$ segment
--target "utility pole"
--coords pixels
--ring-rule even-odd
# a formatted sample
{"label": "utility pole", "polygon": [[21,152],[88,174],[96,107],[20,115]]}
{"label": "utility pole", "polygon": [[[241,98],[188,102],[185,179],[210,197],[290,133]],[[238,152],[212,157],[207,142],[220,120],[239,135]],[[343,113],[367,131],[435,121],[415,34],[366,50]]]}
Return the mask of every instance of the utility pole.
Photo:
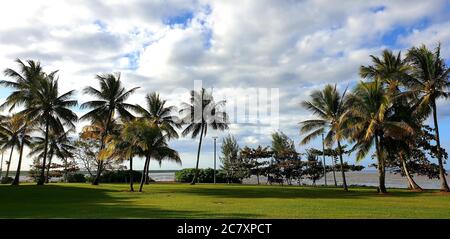
{"label": "utility pole", "polygon": [[216,141],[217,137],[215,136],[211,138],[215,139],[214,140],[214,184],[216,184]]}
{"label": "utility pole", "polygon": [[325,186],[327,186],[327,182],[326,169],[325,151],[324,136],[323,132],[322,134],[322,138],[323,154],[323,158],[324,174]]}

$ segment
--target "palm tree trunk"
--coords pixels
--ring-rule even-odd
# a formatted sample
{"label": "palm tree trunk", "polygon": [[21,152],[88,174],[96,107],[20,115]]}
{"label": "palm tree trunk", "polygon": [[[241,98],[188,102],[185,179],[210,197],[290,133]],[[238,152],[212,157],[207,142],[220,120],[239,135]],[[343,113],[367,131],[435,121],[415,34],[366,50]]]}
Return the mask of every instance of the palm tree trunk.
{"label": "palm tree trunk", "polygon": [[13,183],[12,181],[12,185],[19,185],[19,181],[20,177],[21,165],[23,156],[24,142],[24,141],[23,138],[20,146],[20,150],[18,163],[15,177]]}
{"label": "palm tree trunk", "polygon": [[133,183],[133,159],[131,156],[130,161],[130,191],[133,192],[134,192]]}
{"label": "palm tree trunk", "polygon": [[441,191],[450,192],[450,189],[446,180],[446,174],[445,169],[443,165],[443,161],[442,157],[440,144],[439,131],[437,115],[437,109],[435,101],[435,99],[432,103],[433,113],[433,117],[435,129],[437,147],[439,170],[440,179],[441,185],[440,189]]}
{"label": "palm tree trunk", "polygon": [[68,163],[66,158],[62,159],[64,160],[64,182],[67,183],[68,181],[68,169],[67,167]]}
{"label": "palm tree trunk", "polygon": [[40,176],[38,180],[37,185],[43,185],[45,181],[45,177],[46,161],[47,155],[48,143],[49,127],[49,123],[47,122],[46,121],[45,139],[44,143],[44,147],[43,162],[41,171]]}
{"label": "palm tree trunk", "polygon": [[150,160],[149,163],[148,163],[146,171],[147,171],[146,174],[145,183],[147,186],[150,182],[148,181],[150,181],[149,170],[150,164]]}
{"label": "palm tree trunk", "polygon": [[332,160],[333,166],[332,170],[333,174],[333,178],[335,187],[337,187],[337,183],[335,169],[336,169],[336,165],[335,161],[336,163],[336,158],[333,157]]}
{"label": "palm tree trunk", "polygon": [[[105,127],[105,130],[101,137],[101,143],[100,147],[99,152],[104,149],[105,145],[105,139],[108,133],[109,125],[110,124],[113,113],[114,112],[110,110],[108,119],[107,120]],[[96,175],[92,183],[92,185],[98,185],[99,183],[100,177],[103,170],[103,160],[97,159],[98,161],[98,165]]]}
{"label": "palm tree trunk", "polygon": [[1,181],[3,170],[2,172],[3,168],[3,162],[4,156],[4,152],[2,149],[2,153],[0,167],[0,179]]}
{"label": "palm tree trunk", "polygon": [[202,142],[204,129],[204,125],[202,122],[201,131],[199,142],[197,154],[197,157],[196,168],[194,172],[194,176],[192,181],[191,184],[191,185],[195,185],[198,176],[198,172],[199,160],[200,154]]}
{"label": "palm tree trunk", "polygon": [[345,175],[344,166],[343,158],[342,154],[343,154],[341,146],[339,139],[337,142],[338,146],[340,160],[341,168],[342,177],[343,183],[343,187],[344,191],[348,191],[348,188]]}
{"label": "palm tree trunk", "polygon": [[141,179],[139,190],[139,192],[142,192],[142,189],[145,182],[145,179],[147,171],[148,166],[150,159],[149,157],[146,157],[146,160],[144,166],[143,173]]}
{"label": "palm tree trunk", "polygon": [[400,160],[401,159],[403,170],[407,178],[409,184],[412,190],[423,191],[423,190],[415,181],[411,175],[407,167],[406,161],[401,153],[399,155]]}
{"label": "palm tree trunk", "polygon": [[256,172],[257,180],[257,184],[260,185],[259,170],[259,168],[257,160],[255,158],[256,164]]}
{"label": "palm tree trunk", "polygon": [[5,177],[6,179],[9,175],[9,173],[12,157],[13,152],[14,148],[14,145],[11,149],[9,159],[6,173]]}
{"label": "palm tree trunk", "polygon": [[385,168],[384,159],[382,156],[382,155],[379,138],[378,137],[380,136],[376,135],[375,134],[375,139],[376,151],[378,162],[379,183],[379,189],[378,187],[379,193],[387,193],[387,191],[385,185]]}
{"label": "palm tree trunk", "polygon": [[48,184],[49,182],[49,175],[51,164],[52,159],[53,155],[54,154],[49,154],[49,155],[48,159],[49,157],[48,166],[46,168],[45,183]]}
{"label": "palm tree trunk", "polygon": [[98,160],[97,171],[96,170],[96,175],[92,183],[92,185],[98,185],[99,183],[100,178],[103,168],[103,160]]}

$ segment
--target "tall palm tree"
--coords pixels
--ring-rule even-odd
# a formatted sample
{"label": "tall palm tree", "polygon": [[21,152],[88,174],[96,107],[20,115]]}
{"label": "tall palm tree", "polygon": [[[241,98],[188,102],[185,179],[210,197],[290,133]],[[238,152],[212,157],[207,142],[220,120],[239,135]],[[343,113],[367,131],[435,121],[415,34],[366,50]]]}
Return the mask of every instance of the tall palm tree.
{"label": "tall palm tree", "polygon": [[[406,120],[410,126],[419,122],[412,122],[414,121],[421,121],[421,117],[410,112],[411,105],[410,102],[410,97],[406,94],[401,94],[400,87],[404,85],[406,79],[408,78],[412,68],[401,56],[401,51],[396,56],[391,50],[383,50],[381,58],[371,55],[372,61],[372,65],[366,66],[361,66],[359,73],[362,78],[372,80],[377,80],[384,84],[387,88],[386,94],[388,93],[393,102],[389,110],[390,112],[390,120]],[[400,160],[403,166],[403,170],[409,182],[413,189],[420,190],[420,187],[415,182],[410,174],[406,162],[405,155],[405,150],[396,150],[394,156]],[[387,146],[400,145],[406,146],[402,143],[407,139],[403,139],[398,142],[392,140],[386,140]]]}
{"label": "tall palm tree", "polygon": [[[137,112],[142,118],[153,122],[165,129],[165,133],[170,139],[179,137],[176,129],[181,128],[181,124],[177,116],[173,115],[175,108],[174,106],[166,106],[166,100],[161,99],[158,93],[152,92],[146,96],[146,107],[144,108],[137,104]],[[150,183],[149,182],[149,175],[147,175],[146,180],[146,184]],[[146,172],[149,172],[148,168]]]}
{"label": "tall palm tree", "polygon": [[349,114],[350,118],[348,122],[352,126],[347,128],[350,130],[349,139],[356,142],[355,149],[357,149],[357,161],[363,159],[369,152],[374,144],[375,145],[376,155],[378,162],[377,166],[379,175],[379,193],[387,193],[385,185],[385,154],[384,143],[386,137],[397,139],[402,137],[408,134],[412,134],[413,130],[407,123],[400,121],[390,121],[387,116],[387,111],[392,104],[392,98],[386,91],[382,84],[378,79],[373,82],[362,82],[358,84],[353,94],[349,95],[348,102],[351,102],[352,107],[349,107]]}
{"label": "tall palm tree", "polygon": [[[10,112],[17,107],[22,106],[26,108],[30,105],[34,97],[36,89],[37,89],[40,81],[45,78],[45,73],[42,68],[39,62],[31,60],[26,61],[26,64],[19,59],[16,60],[19,66],[19,70],[17,71],[9,68],[4,71],[5,76],[7,76],[13,79],[13,81],[5,80],[0,80],[0,85],[2,85],[13,89],[13,92],[7,97],[5,101],[0,107],[2,109],[8,106]],[[19,147],[19,152],[18,169],[16,172],[16,177],[13,184],[18,184],[18,180],[20,173],[20,168],[22,160],[23,155],[23,151],[26,141],[23,139]],[[25,122],[23,130],[24,132],[28,131],[27,126],[30,122],[23,116],[23,122]],[[11,162],[9,160],[8,165],[8,169]]]}
{"label": "tall palm tree", "polygon": [[[119,72],[114,74],[107,74],[97,75],[96,78],[99,82],[101,88],[97,89],[89,86],[84,89],[84,93],[92,96],[97,99],[86,102],[81,105],[81,109],[92,109],[80,118],[83,120],[89,120],[93,123],[95,123],[101,119],[106,119],[104,132],[100,136],[100,151],[105,148],[105,139],[111,131],[111,123],[117,113],[120,118],[128,120],[133,118],[133,116],[130,112],[130,110],[136,110],[137,106],[124,102],[140,87],[137,87],[127,90],[123,87]],[[98,185],[103,162],[100,160],[95,178],[92,184],[94,185]]]}
{"label": "tall palm tree", "polygon": [[39,81],[38,87],[33,92],[33,96],[28,107],[21,111],[20,113],[24,115],[32,122],[36,122],[45,128],[43,159],[40,175],[37,184],[39,185],[43,185],[45,181],[45,171],[48,152],[49,135],[50,131],[59,132],[64,132],[64,126],[67,126],[71,128],[75,128],[74,122],[78,120],[77,116],[70,108],[77,105],[77,100],[73,100],[72,98],[75,92],[74,89],[63,94],[59,94],[59,88],[58,79],[56,76],[56,72],[52,72]]}
{"label": "tall palm tree", "polygon": [[182,109],[178,112],[183,115],[182,120],[183,123],[187,124],[186,128],[182,132],[183,137],[191,133],[191,138],[195,138],[199,135],[200,136],[197,154],[196,168],[194,174],[191,184],[195,184],[198,176],[198,170],[202,140],[205,135],[206,137],[208,126],[215,130],[220,130],[222,131],[228,129],[228,114],[221,109],[225,106],[225,101],[215,102],[211,93],[202,88],[199,92],[192,90],[190,93],[190,103],[182,103]]}
{"label": "tall palm tree", "polygon": [[[48,163],[46,167],[45,183],[49,183],[49,173],[53,157],[55,156],[59,159],[65,162],[66,159],[73,156],[72,151],[76,148],[70,143],[70,139],[69,134],[74,130],[70,129],[65,131],[61,132],[50,130],[48,140]],[[45,145],[45,138],[37,136],[33,138],[31,145],[31,150],[29,154],[31,156],[36,156],[39,158],[43,158]],[[41,129],[42,135],[45,135],[45,131]],[[67,175],[64,175],[65,179]]]}
{"label": "tall palm tree", "polygon": [[151,122],[145,120],[139,119],[125,123],[122,133],[122,138],[138,149],[139,155],[145,157],[144,170],[139,188],[139,192],[141,192],[144,184],[147,173],[147,169],[151,158],[155,158],[161,160],[167,159],[179,162],[180,158],[177,152],[169,147],[167,143],[168,135],[163,133],[166,130],[163,130],[157,125]]}
{"label": "tall palm tree", "polygon": [[436,101],[440,98],[448,98],[450,94],[448,91],[450,87],[450,83],[449,79],[450,73],[450,68],[446,67],[444,59],[440,55],[440,43],[433,52],[424,45],[418,47],[414,47],[409,50],[407,54],[407,60],[413,67],[413,72],[407,80],[405,84],[407,84],[410,93],[417,96],[416,108],[419,114],[428,115],[432,113],[435,131],[435,138],[438,150],[438,160],[441,185],[441,191],[450,192],[450,189],[446,180],[446,173],[443,164],[443,159],[441,150]]}
{"label": "tall palm tree", "polygon": [[328,146],[332,146],[336,142],[337,142],[339,154],[344,191],[348,191],[348,188],[346,180],[343,159],[343,152],[341,142],[346,136],[347,128],[347,116],[346,91],[341,95],[336,88],[336,86],[326,85],[322,91],[314,91],[311,95],[311,100],[302,102],[302,106],[318,117],[317,119],[300,122],[300,130],[302,134],[307,134],[300,143],[302,144],[306,144],[315,138],[326,132],[325,142]]}

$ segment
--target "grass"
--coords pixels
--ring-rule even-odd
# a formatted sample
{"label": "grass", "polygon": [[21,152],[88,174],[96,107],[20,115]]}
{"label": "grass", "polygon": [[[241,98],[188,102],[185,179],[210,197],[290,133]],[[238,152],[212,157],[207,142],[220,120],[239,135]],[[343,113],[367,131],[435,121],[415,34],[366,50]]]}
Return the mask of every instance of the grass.
{"label": "grass", "polygon": [[143,193],[134,193],[128,192],[128,185],[122,184],[105,184],[97,186],[92,186],[88,184],[66,184],[59,183],[43,186],[37,186],[28,184],[15,187],[7,185],[0,185],[0,218],[450,218],[450,194],[444,194],[437,191],[415,192],[399,189],[391,189],[389,195],[378,195],[373,188],[351,188],[350,192],[344,192],[336,188],[323,188],[287,186],[218,185],[157,184],[145,185]]}

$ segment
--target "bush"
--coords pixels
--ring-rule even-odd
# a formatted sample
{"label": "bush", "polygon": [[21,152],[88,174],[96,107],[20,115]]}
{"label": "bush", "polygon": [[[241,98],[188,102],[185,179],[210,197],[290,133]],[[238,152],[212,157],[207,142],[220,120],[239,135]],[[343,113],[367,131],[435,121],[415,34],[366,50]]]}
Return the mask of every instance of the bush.
{"label": "bush", "polygon": [[[100,182],[105,183],[129,183],[130,175],[130,171],[128,170],[119,170],[115,171],[108,171],[103,174],[100,178]],[[140,181],[142,176],[142,172],[137,171],[133,171],[133,181],[136,182]],[[151,180],[149,181],[155,181],[153,180],[149,179]]]}
{"label": "bush", "polygon": [[[195,169],[193,168],[186,168],[175,173],[175,180],[178,182],[191,182],[194,176]],[[197,181],[199,183],[213,183],[214,181],[214,169],[210,168],[206,168],[208,169],[199,169]],[[216,170],[216,182],[219,183],[226,183],[227,181],[226,175],[224,171],[222,170]],[[233,180],[233,183],[240,183],[240,181],[237,181]]]}
{"label": "bush", "polygon": [[85,183],[87,181],[85,176],[84,175],[84,174],[77,173],[75,174],[71,174],[67,176],[67,182],[72,183]]}
{"label": "bush", "polygon": [[1,184],[9,184],[13,182],[15,180],[11,177],[3,177],[1,180]]}

